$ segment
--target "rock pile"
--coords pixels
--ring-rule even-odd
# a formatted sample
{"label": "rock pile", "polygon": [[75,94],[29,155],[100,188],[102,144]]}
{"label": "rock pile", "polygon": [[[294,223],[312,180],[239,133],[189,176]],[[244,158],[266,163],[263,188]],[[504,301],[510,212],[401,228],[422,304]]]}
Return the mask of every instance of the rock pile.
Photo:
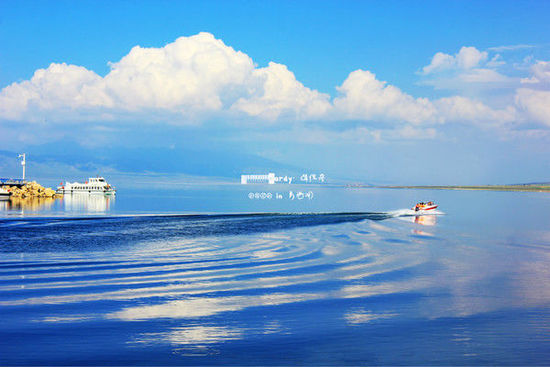
{"label": "rock pile", "polygon": [[11,197],[17,198],[38,197],[46,197],[51,198],[56,195],[56,191],[50,188],[45,188],[39,184],[34,181],[32,181],[20,187],[14,186],[1,186],[6,190],[11,193]]}

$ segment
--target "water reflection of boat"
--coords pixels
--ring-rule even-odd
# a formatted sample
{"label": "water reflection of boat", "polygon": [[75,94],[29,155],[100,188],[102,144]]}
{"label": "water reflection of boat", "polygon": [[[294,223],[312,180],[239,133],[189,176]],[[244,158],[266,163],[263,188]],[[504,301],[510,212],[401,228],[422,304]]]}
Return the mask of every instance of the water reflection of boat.
{"label": "water reflection of boat", "polygon": [[399,218],[401,219],[410,222],[426,226],[435,226],[437,222],[437,215],[418,215],[414,216],[410,215],[412,216],[403,216]]}
{"label": "water reflection of boat", "polygon": [[75,193],[71,195],[66,195],[61,199],[64,205],[65,210],[69,211],[88,212],[107,212],[109,209],[111,204],[114,200],[114,196],[104,195],[89,195],[85,193]]}
{"label": "water reflection of boat", "polygon": [[429,226],[433,226],[436,224],[436,220],[437,216],[431,215],[424,215],[426,216],[421,215],[419,216],[415,216],[414,219],[415,219],[414,222],[418,224]]}

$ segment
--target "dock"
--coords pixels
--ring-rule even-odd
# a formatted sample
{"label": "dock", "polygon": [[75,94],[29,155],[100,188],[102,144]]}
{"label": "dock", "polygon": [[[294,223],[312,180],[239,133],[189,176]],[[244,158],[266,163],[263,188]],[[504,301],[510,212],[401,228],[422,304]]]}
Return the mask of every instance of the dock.
{"label": "dock", "polygon": [[2,178],[0,178],[0,187],[5,185],[12,186],[21,187],[28,183],[28,181],[24,179],[3,178]]}

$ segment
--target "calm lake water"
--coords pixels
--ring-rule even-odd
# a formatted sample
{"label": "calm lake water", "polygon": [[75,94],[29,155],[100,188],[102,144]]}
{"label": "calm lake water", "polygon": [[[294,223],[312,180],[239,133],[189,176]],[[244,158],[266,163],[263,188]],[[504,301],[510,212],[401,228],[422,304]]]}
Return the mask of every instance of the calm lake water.
{"label": "calm lake water", "polygon": [[[120,189],[116,198],[97,196],[69,196],[53,201],[0,201],[0,365],[7,365],[410,365],[547,365],[550,358],[550,195],[546,193],[361,189],[299,186],[266,186],[196,185],[174,190],[137,191]],[[408,210],[418,200],[436,200],[440,205],[439,215],[410,216]]]}

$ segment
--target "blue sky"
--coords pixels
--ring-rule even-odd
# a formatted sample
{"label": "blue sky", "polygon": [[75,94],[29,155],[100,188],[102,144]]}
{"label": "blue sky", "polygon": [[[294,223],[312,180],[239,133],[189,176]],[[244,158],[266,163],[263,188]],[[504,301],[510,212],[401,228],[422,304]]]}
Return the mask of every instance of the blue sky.
{"label": "blue sky", "polygon": [[[543,1],[426,2],[310,1],[205,1],[35,2],[3,1],[0,5],[0,151],[32,151],[44,158],[44,143],[64,147],[69,154],[91,157],[108,148],[119,153],[90,162],[120,171],[124,150],[163,157],[191,151],[204,156],[226,157],[246,169],[291,167],[326,172],[334,177],[369,182],[408,183],[483,183],[549,181],[550,161],[550,27],[547,19],[550,3]],[[58,155],[59,169],[75,163]],[[201,173],[212,176],[210,168]]]}

